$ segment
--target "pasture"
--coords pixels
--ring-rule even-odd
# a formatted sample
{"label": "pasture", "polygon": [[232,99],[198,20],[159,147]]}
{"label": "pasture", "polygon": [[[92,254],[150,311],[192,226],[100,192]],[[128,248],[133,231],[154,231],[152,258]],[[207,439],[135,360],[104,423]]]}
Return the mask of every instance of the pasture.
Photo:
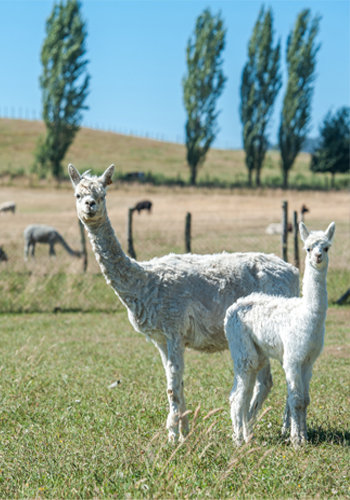
{"label": "pasture", "polygon": [[[167,412],[166,383],[159,355],[155,348],[130,327],[125,309],[104,282],[88,244],[88,271],[83,274],[81,260],[72,258],[57,246],[57,257],[49,259],[47,246],[38,246],[35,261],[23,259],[23,231],[27,224],[40,223],[55,226],[74,249],[79,249],[80,237],[71,185],[63,183],[59,188],[1,187],[1,201],[12,200],[17,203],[17,213],[0,216],[0,241],[9,257],[8,263],[0,263],[1,399],[0,498],[78,498],[107,497],[128,498],[269,497],[273,498],[346,497],[350,495],[350,441],[349,412],[350,306],[334,306],[334,302],[350,285],[349,247],[350,231],[348,216],[349,194],[342,191],[334,192],[262,191],[161,188],[146,186],[110,186],[107,203],[111,222],[125,251],[127,210],[139,200],[147,198],[153,201],[152,213],[134,214],[134,245],[138,259],[143,260],[172,251],[183,252],[185,213],[192,212],[192,251],[199,253],[226,251],[266,251],[281,255],[280,237],[265,235],[266,224],[280,220],[282,200],[288,200],[290,214],[304,203],[309,207],[305,222],[310,229],[325,228],[332,219],[337,225],[334,246],[331,251],[328,284],[330,306],[327,319],[325,350],[316,363],[310,389],[311,399],[308,415],[310,443],[297,452],[279,436],[286,392],[282,368],[273,363],[274,385],[257,426],[255,440],[238,451],[232,444],[228,398],[234,376],[229,352],[206,355],[191,350],[186,353],[185,391],[190,415],[191,433],[182,445],[168,446],[165,422]],[[290,240],[289,255],[292,261],[292,244]]]}

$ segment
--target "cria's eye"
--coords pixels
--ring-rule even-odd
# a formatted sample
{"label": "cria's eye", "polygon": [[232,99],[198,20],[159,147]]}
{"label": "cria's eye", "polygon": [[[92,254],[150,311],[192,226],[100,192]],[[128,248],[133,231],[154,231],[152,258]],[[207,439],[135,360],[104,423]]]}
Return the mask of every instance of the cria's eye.
{"label": "cria's eye", "polygon": [[306,249],[308,253],[309,252],[311,251],[311,250],[310,246],[309,248]]}
{"label": "cria's eye", "polygon": [[78,192],[76,195],[77,200],[78,199],[82,198],[81,197],[81,196]]}
{"label": "cria's eye", "polygon": [[326,252],[328,252],[329,248],[330,247],[325,247],[324,250]]}

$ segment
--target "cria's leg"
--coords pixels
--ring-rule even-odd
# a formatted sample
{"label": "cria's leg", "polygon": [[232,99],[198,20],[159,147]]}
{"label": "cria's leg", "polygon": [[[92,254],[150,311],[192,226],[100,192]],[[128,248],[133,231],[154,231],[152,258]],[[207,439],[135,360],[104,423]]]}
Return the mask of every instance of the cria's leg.
{"label": "cria's leg", "polygon": [[260,410],[262,406],[272,387],[273,383],[271,372],[270,363],[268,359],[269,358],[265,358],[264,366],[258,371],[257,379],[255,384],[254,391],[251,401],[249,411],[249,419],[253,424],[259,410]]}
{"label": "cria's leg", "polygon": [[243,440],[248,441],[251,433],[249,421],[249,405],[251,401],[257,374],[260,365],[259,358],[255,345],[251,339],[249,330],[246,329],[239,316],[239,310],[234,308],[228,310],[225,320],[225,331],[234,365],[234,382],[230,397],[231,415],[233,427],[233,438],[238,447],[241,445]]}
{"label": "cria's leg", "polygon": [[251,435],[251,430],[248,418],[249,402],[252,395],[256,378],[256,371],[252,370],[250,366],[239,365],[236,361],[235,363],[235,369],[234,384],[230,396],[231,416],[234,434],[233,438],[237,446],[241,445],[243,441],[248,442]]}
{"label": "cria's leg", "polygon": [[287,398],[284,413],[283,418],[283,422],[282,429],[281,431],[283,436],[285,436],[289,433],[290,427],[290,411],[288,401],[288,396]]}
{"label": "cria's leg", "polygon": [[303,435],[304,435],[306,440],[307,440],[307,425],[306,421],[307,413],[307,408],[310,403],[309,388],[310,381],[312,376],[312,365],[307,364],[309,365],[304,365],[302,368],[302,377],[304,389],[304,409],[303,418],[301,422],[301,426]]}
{"label": "cria's leg", "polygon": [[286,375],[288,394],[288,404],[290,413],[291,431],[291,441],[295,448],[305,443],[307,439],[305,423],[306,419],[306,407],[304,393],[304,385],[300,366],[293,365],[291,366],[284,367]]}
{"label": "cria's leg", "polygon": [[178,438],[183,439],[188,432],[188,420],[187,416],[181,417],[186,411],[186,407],[184,395],[183,377],[184,369],[184,348],[181,340],[170,340],[165,344],[156,344],[160,352],[167,379],[167,392],[170,410],[168,415],[167,424],[167,428],[169,432],[169,441],[175,442]]}

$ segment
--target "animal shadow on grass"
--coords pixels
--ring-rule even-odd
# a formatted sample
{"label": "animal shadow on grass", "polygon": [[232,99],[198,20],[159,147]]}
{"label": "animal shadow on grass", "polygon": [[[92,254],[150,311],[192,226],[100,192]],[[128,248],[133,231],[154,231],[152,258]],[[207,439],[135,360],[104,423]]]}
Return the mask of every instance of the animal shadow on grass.
{"label": "animal shadow on grass", "polygon": [[334,444],[349,447],[350,445],[350,432],[337,429],[333,428],[325,428],[320,426],[316,426],[308,429],[308,442],[313,445],[320,445],[324,443]]}
{"label": "animal shadow on grass", "polygon": [[[319,446],[325,443],[348,447],[350,446],[350,432],[346,430],[341,430],[333,428],[325,428],[321,426],[317,426],[313,427],[309,427],[307,431],[308,437],[307,445],[315,446]],[[271,446],[275,446],[280,445],[284,443],[289,443],[289,437],[287,438],[279,434],[277,435],[272,435],[265,439]]]}

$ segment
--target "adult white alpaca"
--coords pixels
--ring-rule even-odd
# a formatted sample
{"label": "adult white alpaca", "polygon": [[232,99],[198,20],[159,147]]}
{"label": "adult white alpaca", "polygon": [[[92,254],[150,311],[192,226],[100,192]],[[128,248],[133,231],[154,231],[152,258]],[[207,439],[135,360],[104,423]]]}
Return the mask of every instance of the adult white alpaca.
{"label": "adult white alpaca", "polygon": [[307,441],[306,412],[309,401],[309,385],[312,374],[312,368],[323,347],[327,306],[327,291],[326,282],[328,263],[328,252],[333,240],[336,224],[331,223],[326,231],[308,231],[305,225],[302,221],[299,226],[301,237],[305,245],[306,256],[302,298],[272,297],[259,292],[240,299],[227,310],[225,321],[225,331],[234,364],[234,385],[230,396],[231,412],[235,440],[238,445],[242,444],[243,439],[247,442],[250,436],[251,427],[257,412],[267,395],[268,391],[261,397],[254,399],[260,401],[258,406],[251,400],[258,371],[263,369],[265,374],[270,374],[269,358],[275,358],[281,362],[286,376],[288,396],[282,431],[284,435],[291,425],[291,440],[295,447]]}
{"label": "adult white alpaca", "polygon": [[167,391],[170,408],[167,423],[170,441],[183,436],[188,430],[187,417],[180,417],[186,410],[183,389],[184,351],[186,346],[210,353],[228,348],[223,326],[226,308],[237,298],[256,290],[288,296],[299,295],[299,281],[297,269],[275,256],[256,253],[216,254],[212,255],[172,254],[145,262],[138,262],[125,255],[116,237],[108,217],[105,203],[106,187],[111,183],[114,169],[112,164],[99,178],[86,173],[81,176],[72,164],[68,168],[75,191],[77,212],[88,233],[96,258],[106,279],[127,309],[130,322],[135,330],[146,335],[159,350],[167,377]]}

